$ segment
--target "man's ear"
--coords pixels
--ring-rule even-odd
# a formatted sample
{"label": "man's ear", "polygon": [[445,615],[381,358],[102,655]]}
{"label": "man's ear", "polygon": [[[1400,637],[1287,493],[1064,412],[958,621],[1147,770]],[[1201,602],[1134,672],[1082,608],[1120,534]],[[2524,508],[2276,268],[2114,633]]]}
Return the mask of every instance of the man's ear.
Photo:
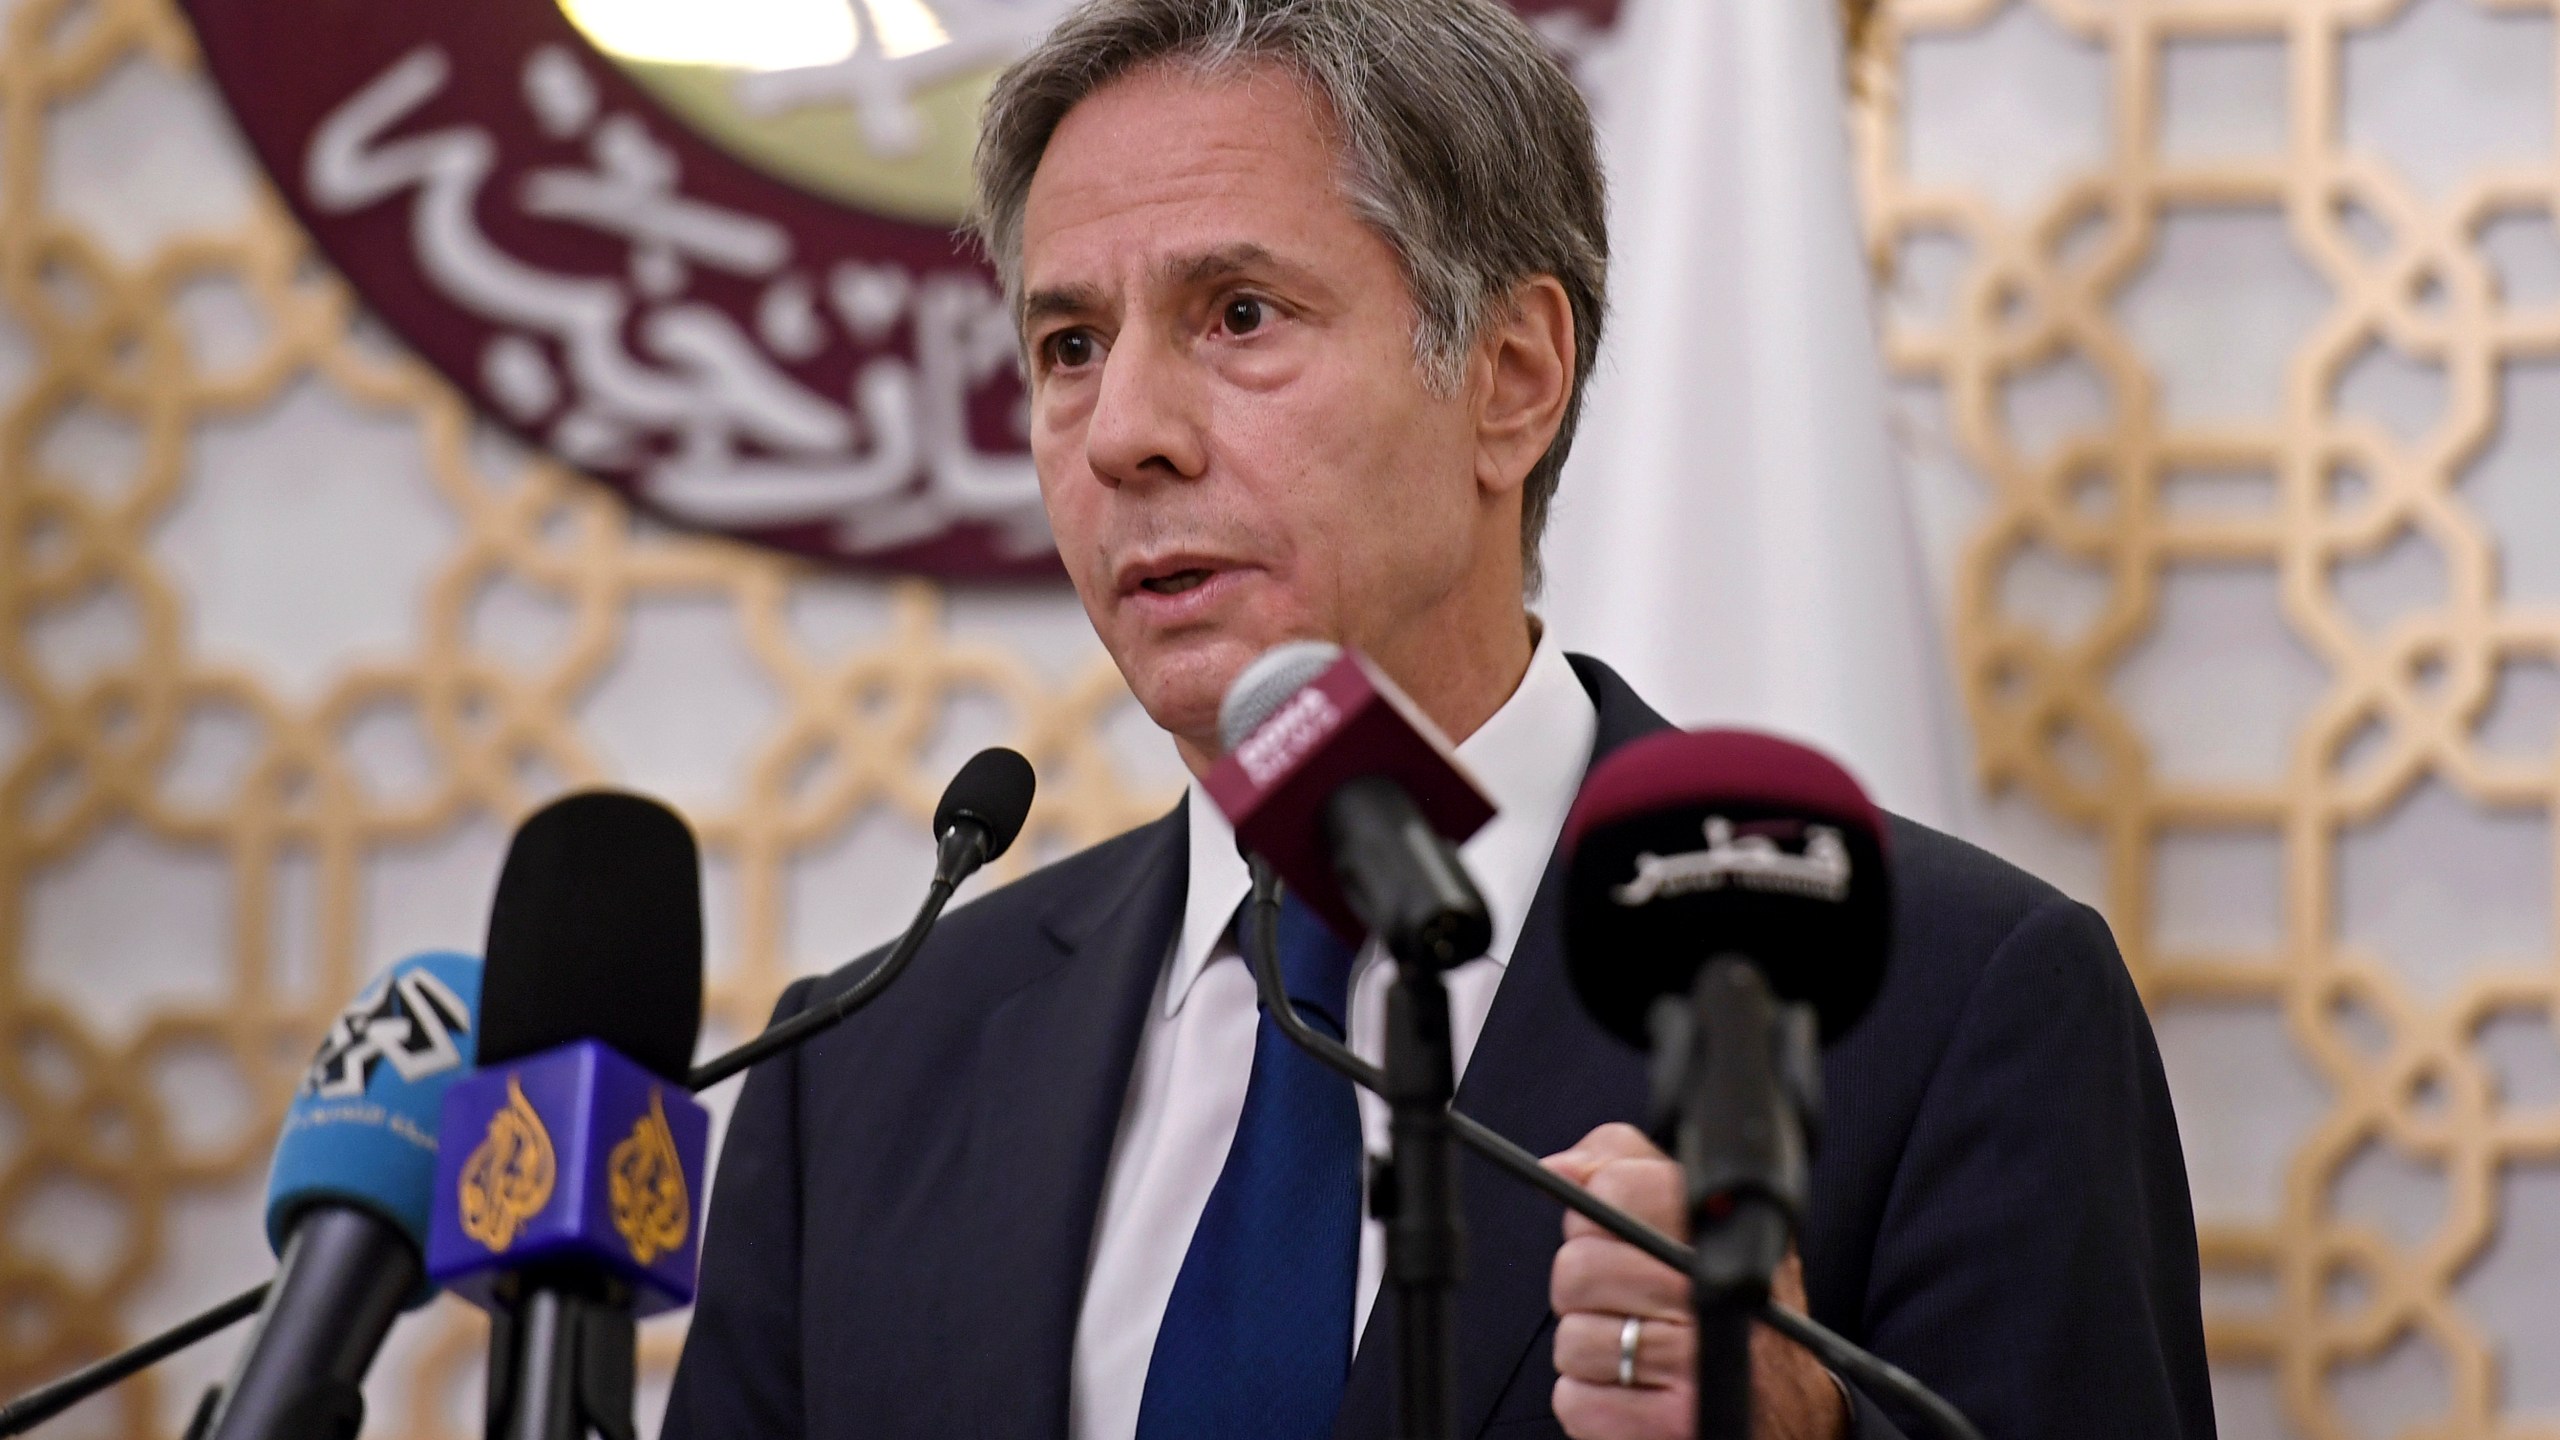
{"label": "man's ear", "polygon": [[1486,328],[1475,349],[1478,443],[1477,476],[1479,485],[1493,494],[1517,489],[1549,447],[1561,425],[1576,376],[1576,331],[1571,303],[1561,283],[1553,276],[1537,275],[1515,286],[1504,310]]}

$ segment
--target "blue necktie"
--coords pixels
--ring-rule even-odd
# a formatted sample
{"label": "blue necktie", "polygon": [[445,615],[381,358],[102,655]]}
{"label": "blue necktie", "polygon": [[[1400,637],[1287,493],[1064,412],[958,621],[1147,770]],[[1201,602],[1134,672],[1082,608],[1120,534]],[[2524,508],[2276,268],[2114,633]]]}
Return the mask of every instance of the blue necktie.
{"label": "blue necktie", "polygon": [[[1265,1013],[1259,1021],[1246,1096],[1235,1136],[1172,1290],[1148,1369],[1136,1433],[1139,1440],[1314,1440],[1331,1432],[1349,1370],[1360,1225],[1362,1139],[1352,1086],[1295,1048]],[[1354,952],[1294,897],[1286,898],[1277,929],[1286,992],[1312,1026],[1343,1037]]]}

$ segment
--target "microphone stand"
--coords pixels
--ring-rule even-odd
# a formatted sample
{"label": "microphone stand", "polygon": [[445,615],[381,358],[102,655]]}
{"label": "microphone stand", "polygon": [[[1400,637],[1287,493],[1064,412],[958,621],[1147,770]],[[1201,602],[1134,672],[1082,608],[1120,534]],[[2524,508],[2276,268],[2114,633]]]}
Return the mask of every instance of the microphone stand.
{"label": "microphone stand", "polygon": [[1397,1289],[1397,1440],[1452,1440],[1456,1421],[1454,1293],[1464,1276],[1464,1232],[1454,1144],[1454,1059],[1443,970],[1451,961],[1423,937],[1399,936],[1388,939],[1399,969],[1388,998],[1385,1069],[1369,1066],[1332,1038],[1309,1028],[1288,1001],[1278,962],[1279,877],[1260,856],[1247,856],[1254,884],[1248,959],[1264,1006],[1291,1041],[1390,1103],[1391,1154],[1372,1169],[1369,1209],[1387,1228],[1387,1280]]}
{"label": "microphone stand", "polygon": [[1773,1274],[1783,1260],[1809,1190],[1808,1127],[1818,1111],[1818,1044],[1809,1007],[1780,1003],[1757,968],[1738,955],[1721,955],[1701,969],[1690,997],[1663,996],[1651,1016],[1655,1056],[1655,1114],[1672,1118],[1673,1145],[1683,1169],[1695,1259],[1688,1269],[1697,1331],[1696,1440],[1747,1440],[1751,1433],[1749,1330],[1752,1317],[1768,1307]]}
{"label": "microphone stand", "polygon": [[805,1010],[690,1071],[685,1082],[691,1091],[701,1092],[760,1061],[798,1045],[848,1018],[882,993],[914,959],[959,885],[987,861],[992,846],[986,828],[966,819],[948,829],[938,845],[936,868],[922,906],[887,955],[858,981],[828,1003]]}
{"label": "microphone stand", "polygon": [[1454,1291],[1464,1278],[1465,1240],[1449,1108],[1455,1088],[1446,987],[1437,969],[1400,960],[1398,975],[1388,998],[1386,1088],[1390,1109],[1391,1154],[1371,1185],[1371,1209],[1387,1226],[1387,1272],[1398,1299],[1399,1440],[1451,1440],[1456,1431]]}
{"label": "microphone stand", "polygon": [[[1754,1317],[1869,1394],[1895,1401],[1920,1417],[1942,1440],[1985,1440],[1981,1433],[1959,1410],[1901,1368],[1871,1354],[1809,1316],[1766,1300]],[[1692,1274],[1698,1264],[1695,1251],[1547,1169],[1536,1156],[1462,1112],[1448,1111],[1449,1130],[1455,1140],[1512,1178],[1544,1194],[1680,1274]],[[1266,882],[1267,867],[1256,861],[1246,959],[1254,974],[1262,1006],[1293,1044],[1360,1087],[1383,1095],[1387,1083],[1384,1071],[1359,1057],[1338,1040],[1309,1026],[1289,1002],[1278,964],[1276,935],[1279,895],[1276,879]]]}
{"label": "microphone stand", "polygon": [[[524,1274],[516,1304],[494,1311],[485,1437],[489,1440],[581,1440],[592,1431],[609,1440],[633,1440],[632,1398],[636,1387],[636,1334],[629,1292],[617,1281],[591,1274],[535,1271]],[[996,849],[989,826],[975,816],[962,815],[940,836],[934,873],[921,907],[886,957],[834,999],[803,1011],[687,1073],[686,1088],[698,1092],[837,1025],[878,997],[912,963],[960,883],[986,863]]]}
{"label": "microphone stand", "polygon": [[1447,992],[1440,963],[1410,943],[1390,943],[1399,965],[1386,1010],[1385,1096],[1390,1106],[1391,1156],[1372,1178],[1371,1211],[1387,1226],[1387,1276],[1396,1287],[1398,1306],[1398,1440],[1450,1440],[1456,1433],[1454,1294],[1465,1275],[1465,1239],[1450,1108],[1454,1095],[1454,1059]]}

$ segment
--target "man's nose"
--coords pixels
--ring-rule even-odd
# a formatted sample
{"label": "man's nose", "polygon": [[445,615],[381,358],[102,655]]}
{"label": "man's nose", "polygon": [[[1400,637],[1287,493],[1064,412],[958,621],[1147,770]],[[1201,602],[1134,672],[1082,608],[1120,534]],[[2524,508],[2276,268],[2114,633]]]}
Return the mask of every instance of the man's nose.
{"label": "man's nose", "polygon": [[1197,479],[1205,470],[1207,447],[1199,375],[1182,349],[1162,338],[1134,330],[1123,334],[1104,359],[1098,394],[1087,432],[1088,461],[1097,478],[1110,485]]}

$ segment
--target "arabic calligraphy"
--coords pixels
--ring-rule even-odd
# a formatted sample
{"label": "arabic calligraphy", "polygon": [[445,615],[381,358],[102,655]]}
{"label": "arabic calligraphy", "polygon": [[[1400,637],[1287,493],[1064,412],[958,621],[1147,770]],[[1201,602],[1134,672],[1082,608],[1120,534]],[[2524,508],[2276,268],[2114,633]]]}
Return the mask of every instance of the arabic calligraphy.
{"label": "arabic calligraphy", "polygon": [[689,1231],[690,1199],[680,1158],[664,1106],[664,1092],[652,1086],[649,1111],[637,1120],[630,1135],[616,1145],[608,1157],[610,1218],[638,1264],[647,1265],[682,1246]]}
{"label": "arabic calligraphy", "polygon": [[[838,548],[863,555],[919,544],[966,524],[989,528],[1001,553],[1036,557],[1052,543],[1027,452],[982,449],[972,427],[986,390],[1017,375],[1018,339],[998,293],[977,269],[915,273],[902,266],[804,255],[783,226],[685,193],[680,160],[637,113],[607,111],[593,76],[560,44],[536,46],[521,66],[521,95],[543,137],[584,147],[585,163],[527,169],[509,194],[490,185],[502,168],[499,133],[480,123],[415,128],[416,117],[452,82],[452,61],[441,44],[412,48],[331,110],[311,133],[301,178],[313,206],[343,216],[407,200],[407,244],[426,285],[494,330],[478,354],[479,385],[496,409],[565,459],[593,471],[629,473],[639,493],[675,519],[724,530],[830,525]],[[626,256],[620,273],[577,273],[534,265],[496,241],[480,217],[493,206],[512,206],[515,217],[610,238]],[[861,354],[842,397],[819,393],[790,367],[839,345]],[[709,284],[752,284],[758,299],[741,317],[706,298]],[[881,348],[902,327],[912,339],[912,354]]]}
{"label": "arabic calligraphy", "polygon": [[1648,852],[1637,855],[1634,878],[1611,889],[1620,906],[1637,906],[1661,898],[1727,887],[1799,895],[1835,903],[1847,899],[1852,873],[1851,860],[1841,833],[1831,826],[1809,825],[1802,854],[1791,854],[1766,835],[1737,835],[1730,819],[1710,815],[1703,825],[1707,849],[1665,856]]}
{"label": "arabic calligraphy", "polygon": [[550,1201],[556,1181],[557,1159],[549,1132],[525,1096],[517,1076],[508,1075],[508,1103],[493,1115],[483,1139],[466,1159],[457,1189],[460,1220],[464,1235],[494,1252],[509,1250],[525,1224],[537,1216]]}

